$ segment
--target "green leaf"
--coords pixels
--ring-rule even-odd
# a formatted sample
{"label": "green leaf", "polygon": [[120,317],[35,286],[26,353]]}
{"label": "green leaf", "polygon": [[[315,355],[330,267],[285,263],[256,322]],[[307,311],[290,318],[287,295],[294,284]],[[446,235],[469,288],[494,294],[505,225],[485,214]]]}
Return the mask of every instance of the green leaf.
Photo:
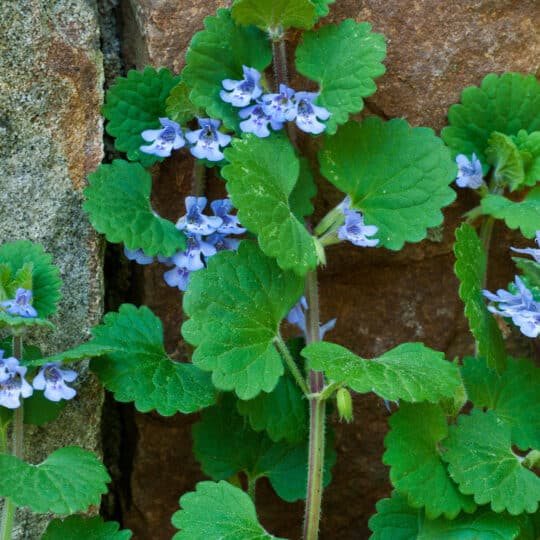
{"label": "green leaf", "polygon": [[386,122],[373,117],[367,119],[361,124],[352,121],[342,127],[334,137],[325,137],[323,148],[319,154],[322,174],[332,182],[336,187],[350,196],[353,207],[363,211],[366,224],[375,225],[379,228],[377,235],[381,245],[393,250],[400,250],[405,242],[417,242],[427,237],[427,229],[441,224],[443,220],[441,208],[451,203],[455,198],[455,191],[448,186],[456,177],[456,167],[450,158],[449,151],[430,128],[411,128],[405,120],[397,119]]}
{"label": "green leaf", "polygon": [[503,338],[495,320],[491,313],[487,310],[482,293],[484,276],[486,271],[486,256],[480,240],[475,231],[470,225],[464,223],[456,232],[456,241],[454,248],[456,259],[454,270],[456,275],[460,281],[459,295],[465,305],[465,314],[469,322],[471,331],[477,342],[479,351],[482,356],[486,357],[489,367],[501,371],[505,369],[507,357]]}
{"label": "green leaf", "polygon": [[532,287],[540,287],[540,264],[532,260],[516,257],[511,258],[516,264],[517,268],[519,268],[523,273],[525,278],[531,283]]}
{"label": "green leaf", "polygon": [[104,116],[108,121],[106,128],[107,133],[115,137],[115,149],[126,152],[129,160],[140,162],[142,166],[147,167],[157,162],[162,162],[163,158],[139,151],[139,146],[148,144],[141,136],[142,131],[149,129],[161,129],[159,118],[166,116],[166,100],[171,90],[177,85],[180,80],[178,76],[174,77],[168,69],[162,68],[158,71],[152,67],[146,67],[142,72],[130,70],[126,77],[118,77],[115,85],[108,90],[102,112]]}
{"label": "green leaf", "polygon": [[98,359],[91,360],[90,367],[99,377],[105,388],[113,392],[117,401],[124,402],[134,402],[137,410],[147,412],[154,409],[163,416],[170,416],[179,411],[188,414],[215,403],[215,393],[210,381],[209,375],[192,365],[173,361],[167,356],[163,344],[163,333],[161,321],[145,306],[138,308],[129,304],[123,304],[118,313],[109,313],[105,316],[104,323],[92,330],[94,343],[114,347],[116,351]]}
{"label": "green leaf", "polygon": [[305,439],[307,430],[307,403],[302,392],[293,378],[285,374],[280,380],[272,392],[268,393],[263,392],[253,399],[248,401],[238,401],[237,406],[239,413],[247,417],[252,428],[257,432],[266,431],[271,440],[277,442],[283,439],[290,442],[298,442]]}
{"label": "green leaf", "polygon": [[290,198],[297,184],[300,170],[300,163],[289,140],[281,136],[274,136],[262,139],[249,134],[242,139],[235,140],[225,154],[230,163],[222,169],[222,175],[227,181],[227,190],[234,205],[237,209],[240,222],[251,232],[257,234],[262,251],[268,256],[276,258],[279,266],[285,270],[292,270],[301,275],[305,275],[307,271],[317,266],[317,255],[314,239],[295,215],[291,207]]}
{"label": "green leaf", "polygon": [[317,186],[314,180],[312,171],[309,165],[309,161],[303,157],[299,157],[300,167],[298,179],[292,191],[289,196],[289,204],[291,211],[298,220],[303,221],[304,216],[310,216],[314,211],[314,207],[310,200],[317,194]]}
{"label": "green leaf", "polygon": [[316,13],[318,17],[322,17],[328,15],[329,11],[329,5],[335,2],[335,0],[311,0],[312,2],[315,6]]}
{"label": "green leaf", "polygon": [[512,139],[519,150],[524,164],[525,177],[524,184],[530,186],[534,186],[540,179],[540,130],[529,134],[524,130],[520,130],[516,136],[512,136]]}
{"label": "green leaf", "polygon": [[383,463],[391,467],[390,478],[394,487],[401,493],[407,495],[408,503],[415,508],[424,508],[428,519],[434,519],[443,515],[449,519],[453,519],[463,510],[469,513],[477,509],[471,497],[464,496],[459,491],[457,486],[449,476],[446,465],[442,460],[439,445],[448,435],[448,428],[445,414],[437,404],[422,403],[414,404],[402,403],[399,409],[390,418],[391,430],[385,438],[386,451],[383,457]]}
{"label": "green leaf", "polygon": [[224,481],[217,483],[206,481],[197,483],[196,491],[183,495],[180,500],[181,509],[173,515],[172,522],[175,527],[179,528],[181,532],[176,533],[172,540],[268,540],[273,539],[280,540],[266,532],[258,522],[254,505],[250,497],[240,489]]}
{"label": "green leaf", "polygon": [[128,530],[119,530],[120,526],[115,522],[105,522],[101,517],[85,518],[81,516],[71,516],[63,520],[57,519],[50,522],[41,540],[129,540],[132,536],[132,532]]}
{"label": "green leaf", "polygon": [[540,424],[540,395],[538,391],[540,387],[540,370],[530,360],[509,358],[507,369],[499,375],[488,368],[483,358],[469,358],[464,358],[461,372],[468,396],[477,408],[486,407],[494,412],[500,420],[508,424],[511,429],[512,443],[522,450],[533,449],[540,449],[540,432],[538,428]]}
{"label": "green leaf", "polygon": [[32,395],[24,400],[24,407],[23,411],[24,415],[24,423],[26,424],[40,426],[56,420],[60,413],[67,405],[67,401],[63,400],[57,402],[53,402],[45,398],[43,392],[35,390]]}
{"label": "green leaf", "polygon": [[314,4],[308,0],[236,0],[233,5],[232,10],[232,17],[238,24],[245,25],[254,25],[267,32],[282,29],[294,28],[307,29],[312,28],[316,19],[316,12]]}
{"label": "green leaf", "polygon": [[170,92],[169,96],[166,100],[166,116],[179,124],[186,124],[197,116],[200,116],[200,109],[191,102],[190,97],[191,90],[184,81],[180,81]]}
{"label": "green leaf", "polygon": [[453,479],[457,482],[462,493],[473,495],[477,504],[490,503],[493,511],[498,512],[506,510],[514,516],[525,512],[532,513],[537,510],[540,497],[540,479],[531,471],[521,465],[521,458],[512,452],[511,429],[509,425],[501,420],[491,411],[483,412],[474,408],[469,416],[461,415],[458,419],[458,424],[449,428],[451,436],[444,442],[448,452],[442,455],[449,464],[448,470]]}
{"label": "green leaf", "polygon": [[[0,314],[1,320],[5,317],[11,320],[13,324],[48,324],[43,320],[57,312],[57,306],[61,296],[60,289],[62,285],[58,267],[52,264],[52,258],[50,254],[45,253],[42,246],[28,241],[7,242],[0,246],[0,262],[3,266],[3,273],[7,272],[8,266],[13,276],[24,267],[28,268],[30,264],[32,268],[32,290],[33,294],[32,303],[38,314],[39,321],[35,319],[25,319],[21,317],[12,316],[4,313]],[[15,297],[15,290],[10,290],[10,299]]]}
{"label": "green leaf", "polygon": [[361,393],[373,392],[387,400],[401,400],[413,402],[424,401],[436,402],[443,397],[452,397],[460,383],[458,368],[444,359],[443,353],[427,348],[421,343],[405,343],[385,353],[379,358],[368,360],[359,357],[344,347],[328,342],[319,342],[307,346],[301,354],[308,359],[309,368],[318,371],[323,371],[328,378]]}
{"label": "green leaf", "polygon": [[506,73],[502,75],[490,74],[483,79],[480,87],[468,87],[462,92],[460,104],[451,105],[448,115],[450,125],[442,130],[441,136],[452,151],[453,156],[460,154],[470,155],[474,152],[484,165],[484,172],[487,172],[485,151],[491,134],[495,131],[508,135],[516,135],[522,128],[531,133],[540,129],[540,85],[533,75],[526,76],[518,73]]}
{"label": "green leaf", "polygon": [[122,242],[131,250],[142,248],[146,255],[153,256],[159,254],[166,257],[185,249],[185,236],[173,223],[156,215],[152,209],[150,199],[152,183],[151,175],[138,163],[132,163],[122,160],[114,160],[112,164],[103,164],[93,173],[89,175],[89,186],[84,189],[86,200],[83,207],[88,213],[91,222],[98,232],[105,234],[108,241],[113,243]]}
{"label": "green leaf", "polygon": [[94,454],[78,447],[66,447],[55,451],[47,457],[45,461],[38,465],[27,464],[13,455],[0,454],[0,497],[10,497],[17,506],[30,508],[33,512],[40,513],[53,512],[57,514],[69,514],[86,509],[91,505],[99,505],[101,495],[107,491],[106,484],[111,480],[105,469]]}
{"label": "green leaf", "polygon": [[262,391],[269,392],[273,390],[284,371],[282,360],[274,345],[280,323],[303,293],[304,280],[293,273],[281,270],[274,261],[265,256],[253,241],[242,241],[237,252],[220,252],[209,260],[207,268],[192,274],[188,288],[183,299],[183,310],[190,319],[183,324],[182,333],[185,339],[196,347],[193,357],[193,363],[202,369],[213,372],[212,381],[217,388],[224,390],[234,390],[241,399],[247,400],[253,398]]}
{"label": "green leaf", "polygon": [[24,365],[29,367],[34,366],[41,366],[48,363],[57,362],[65,364],[70,363],[84,359],[102,356],[106,355],[115,351],[116,348],[112,345],[97,343],[91,340],[72,349],[58,353],[52,356],[43,358],[41,356],[37,359],[23,362]]}
{"label": "green leaf", "polygon": [[235,24],[228,10],[218,9],[216,17],[206,17],[204,23],[205,29],[194,36],[186,56],[186,66],[182,73],[182,78],[191,89],[190,99],[195,105],[206,110],[208,116],[223,120],[225,126],[231,129],[237,129],[239,120],[237,108],[221,100],[220,94],[223,79],[243,80],[242,65],[262,71],[271,63],[272,56],[270,43],[266,35],[255,27],[243,27]]}
{"label": "green leaf", "polygon": [[522,234],[527,238],[533,238],[540,223],[540,187],[536,187],[528,193],[526,197],[520,202],[514,202],[500,195],[490,194],[483,198],[481,202],[482,213],[500,219],[504,219],[507,226],[511,229],[515,229],[519,228]]}
{"label": "green leaf", "polygon": [[383,34],[371,33],[371,26],[368,22],[357,23],[352,19],[347,19],[338,26],[332,25],[324,26],[318,30],[304,33],[302,42],[296,50],[296,64],[298,72],[320,84],[320,93],[316,101],[318,105],[326,108],[332,115],[326,122],[326,133],[333,134],[337,131],[337,126],[346,122],[350,113],[360,112],[363,108],[363,99],[375,93],[376,87],[373,79],[385,73],[385,67],[381,63],[387,53]]}
{"label": "green leaf", "polygon": [[449,520],[442,518],[431,520],[424,518],[423,513],[409,507],[405,496],[394,491],[392,498],[380,500],[376,506],[378,513],[369,519],[369,526],[373,533],[369,540],[512,540],[517,538],[520,532],[520,525],[519,520],[505,514],[496,514],[485,508],[478,509],[476,513],[469,515],[461,513],[455,520]]}
{"label": "green leaf", "polygon": [[525,177],[524,165],[522,157],[517,147],[511,137],[495,131],[488,140],[488,146],[486,150],[486,154],[487,162],[494,166],[493,177],[499,186],[508,186],[512,192],[524,183]]}

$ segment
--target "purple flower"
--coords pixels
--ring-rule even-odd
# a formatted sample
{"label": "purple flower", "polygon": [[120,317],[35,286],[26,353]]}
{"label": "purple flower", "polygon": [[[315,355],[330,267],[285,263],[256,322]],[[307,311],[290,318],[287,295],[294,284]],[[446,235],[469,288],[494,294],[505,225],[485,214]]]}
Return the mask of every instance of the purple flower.
{"label": "purple flower", "polygon": [[26,318],[34,318],[38,316],[36,309],[30,304],[33,295],[32,291],[20,287],[16,290],[15,299],[1,302],[0,306],[4,307],[9,314]]}
{"label": "purple flower", "polygon": [[178,287],[182,291],[186,291],[189,281],[189,277],[191,272],[186,268],[179,267],[175,267],[167,271],[164,275],[164,279],[169,286],[174,287]]}
{"label": "purple flower", "polygon": [[68,400],[72,399],[76,394],[76,390],[66,385],[65,382],[73,382],[78,376],[77,372],[70,370],[59,369],[60,363],[58,362],[44,364],[33,380],[33,387],[37,390],[44,390],[44,397],[51,401],[57,402],[63,399]]}
{"label": "purple flower", "polygon": [[15,409],[20,407],[20,397],[26,398],[32,395],[33,391],[32,387],[24,378],[27,368],[19,365],[19,362],[16,358],[12,357],[5,360],[5,366],[7,366],[6,376],[0,382],[0,405],[10,409]]}
{"label": "purple flower", "polygon": [[207,118],[201,119],[200,117],[198,120],[201,129],[186,133],[186,139],[195,146],[190,147],[190,152],[197,158],[202,159],[206,158],[210,161],[220,161],[225,157],[219,148],[229,145],[232,136],[217,131],[221,123],[219,120]]}
{"label": "purple flower", "polygon": [[230,211],[234,209],[230,198],[225,198],[227,199],[215,200],[210,204],[215,216],[219,217],[222,221],[221,225],[217,228],[216,232],[223,234],[241,234],[247,231],[241,226],[236,215],[230,215]]}
{"label": "purple flower", "polygon": [[[305,296],[302,296],[289,312],[286,318],[288,322],[299,327],[306,336],[306,325],[305,310],[309,309]],[[334,318],[320,326],[319,332],[319,336],[321,340],[324,338],[325,333],[333,329],[338,319]]]}
{"label": "purple flower", "polygon": [[0,350],[0,383],[8,379],[15,369],[19,364],[18,360],[14,357],[3,358],[4,352],[3,350]]}
{"label": "purple flower", "polygon": [[345,209],[345,224],[338,229],[338,238],[341,240],[347,240],[357,246],[366,247],[371,247],[377,245],[380,239],[371,239],[366,237],[376,234],[378,230],[378,227],[373,225],[365,225],[363,215],[359,212],[355,210]]}
{"label": "purple flower", "polygon": [[540,230],[536,232],[536,243],[539,247],[539,249],[531,248],[520,249],[511,247],[511,249],[515,252],[531,255],[534,259],[536,263],[540,264]]}
{"label": "purple flower", "polygon": [[228,250],[236,251],[240,242],[238,239],[230,238],[220,233],[215,233],[207,237],[206,241],[210,244],[215,248],[217,252]]}
{"label": "purple flower", "polygon": [[154,261],[154,258],[146,255],[142,249],[130,250],[124,247],[124,254],[129,260],[134,261],[141,265],[145,265],[150,264]]}
{"label": "purple flower", "polygon": [[184,252],[179,252],[172,256],[172,261],[177,267],[184,268],[190,271],[195,271],[204,267],[204,264],[201,259],[201,255],[208,257],[214,255],[216,252],[216,248],[208,242],[202,240],[201,235],[186,234],[187,244],[187,248]]}
{"label": "purple flower", "polygon": [[170,156],[173,149],[179,149],[185,145],[185,141],[182,135],[182,131],[179,124],[167,118],[158,118],[163,128],[161,129],[154,129],[146,130],[141,133],[141,137],[148,142],[152,142],[152,145],[145,145],[138,147],[142,152],[155,155],[161,157],[166,157]]}
{"label": "purple flower", "polygon": [[269,123],[274,130],[280,130],[283,126],[283,122],[277,122],[265,113],[262,105],[259,103],[240,110],[238,115],[243,119],[248,118],[239,124],[240,128],[243,132],[256,134],[255,135],[260,138],[264,138],[269,136],[270,132],[268,128]]}
{"label": "purple flower", "polygon": [[297,92],[295,96],[296,106],[296,114],[295,121],[298,128],[305,132],[315,134],[319,134],[324,131],[325,125],[317,120],[326,120],[330,117],[330,113],[326,108],[314,105],[313,101],[318,95],[317,93],[305,92]]}
{"label": "purple flower", "polygon": [[220,90],[220,96],[222,100],[231,104],[236,107],[244,107],[249,104],[252,99],[257,99],[262,93],[262,89],[260,85],[261,74],[255,69],[243,65],[243,70],[244,78],[238,82],[238,80],[224,79],[222,82],[223,87],[230,92]]}
{"label": "purple flower", "polygon": [[188,233],[194,235],[206,235],[211,234],[217,230],[222,225],[223,221],[221,217],[217,216],[213,216],[209,217],[202,214],[202,210],[206,207],[207,201],[206,197],[197,197],[189,196],[185,198],[186,215],[179,219],[176,225],[176,229],[184,230]]}
{"label": "purple flower", "polygon": [[284,84],[280,84],[279,89],[279,93],[269,94],[264,95],[261,99],[263,104],[264,111],[272,120],[283,123],[287,121],[293,121],[296,115],[296,107],[292,100],[295,94],[294,90],[288,87]]}
{"label": "purple flower", "polygon": [[482,167],[481,163],[476,156],[474,152],[472,155],[472,159],[470,161],[465,155],[461,154],[456,157],[456,162],[458,166],[458,175],[456,179],[456,183],[459,187],[466,188],[477,189],[482,185],[483,181]]}

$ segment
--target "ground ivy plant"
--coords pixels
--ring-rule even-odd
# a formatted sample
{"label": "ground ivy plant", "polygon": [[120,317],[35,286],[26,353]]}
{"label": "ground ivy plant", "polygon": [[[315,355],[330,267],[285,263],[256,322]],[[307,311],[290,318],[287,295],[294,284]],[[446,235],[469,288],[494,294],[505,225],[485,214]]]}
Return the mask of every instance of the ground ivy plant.
{"label": "ground ivy plant", "polygon": [[[103,113],[117,149],[128,157],[102,165],[89,178],[84,206],[94,227],[111,242],[123,243],[127,257],[141,264],[162,264],[167,285],[184,291],[182,336],[193,348],[192,357],[173,361],[164,350],[161,321],[147,308],[124,305],[106,317],[86,346],[97,351],[91,367],[117,400],[166,416],[203,410],[193,429],[194,453],[209,479],[180,498],[180,509],[172,517],[176,540],[275,538],[260,525],[255,510],[257,481],[264,476],[284,501],[305,500],[304,540],[318,538],[322,496],[336,458],[331,430],[325,429],[329,403],[335,403],[343,420],[352,419],[351,392],[375,394],[400,406],[391,416],[384,457],[395,492],[380,502],[370,524],[374,539],[535,538],[540,532],[537,520],[540,482],[534,470],[540,459],[538,370],[529,360],[509,358],[500,328],[511,323],[533,340],[540,332],[540,249],[519,247],[517,264],[522,273],[509,288],[493,293],[485,290],[488,247],[495,218],[540,243],[540,86],[534,77],[514,73],[487,76],[479,87],[465,89],[460,104],[452,106],[441,140],[430,128],[410,126],[404,119],[353,118],[376,88],[374,80],[384,73],[385,41],[368,23],[351,20],[324,26],[330,0],[236,0],[230,9],[220,9],[192,39],[182,73],[176,77],[166,69],[131,71],[108,91]],[[357,248],[399,250],[406,244],[425,240],[429,228],[442,225],[442,209],[455,200],[454,179],[459,187],[474,189],[481,200],[456,233],[456,274],[476,347],[475,354],[452,361],[421,343],[404,343],[373,359],[323,339],[337,321],[320,324],[317,273],[335,243],[348,242]],[[193,192],[185,199],[185,213],[175,223],[159,216],[151,207],[152,176],[148,168],[176,152],[193,161]],[[316,224],[314,220],[315,173],[340,191],[342,201]],[[228,197],[209,202],[204,194],[205,169],[211,167],[224,182]],[[308,162],[296,142],[301,132],[319,138],[318,164]],[[286,59],[285,35],[303,31],[293,62]],[[281,329],[285,320],[299,329],[299,338],[286,340]],[[37,289],[25,288],[11,303],[28,306],[29,290],[39,299]],[[292,89],[287,69],[293,63],[303,82]],[[84,526],[76,517],[62,523],[74,531]]]}

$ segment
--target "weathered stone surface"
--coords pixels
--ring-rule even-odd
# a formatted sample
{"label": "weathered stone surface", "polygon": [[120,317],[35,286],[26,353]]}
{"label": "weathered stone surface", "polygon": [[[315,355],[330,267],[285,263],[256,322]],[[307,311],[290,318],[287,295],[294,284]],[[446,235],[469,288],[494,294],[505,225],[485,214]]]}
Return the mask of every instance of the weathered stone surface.
{"label": "weathered stone surface", "polygon": [[[375,31],[385,33],[388,45],[387,74],[378,80],[379,92],[369,99],[364,114],[377,114],[384,118],[403,117],[414,125],[428,125],[438,130],[445,125],[447,107],[458,100],[463,87],[479,83],[488,72],[535,71],[540,55],[540,36],[535,28],[540,17],[540,4],[534,0],[512,1],[475,0],[467,3],[424,1],[338,0],[325,22],[337,22],[347,17],[371,22]],[[454,260],[452,252],[453,232],[465,211],[476,205],[475,194],[461,192],[457,201],[447,209],[444,229],[420,244],[410,245],[398,253],[341,246],[328,250],[328,266],[320,275],[322,321],[338,316],[338,326],[328,337],[369,358],[405,341],[420,341],[446,352],[448,357],[473,351],[452,271]],[[388,414],[381,401],[369,395],[355,398],[355,421],[347,426],[336,424],[338,456],[333,482],[325,493],[321,536],[323,540],[356,540],[368,537],[367,520],[374,511],[375,502],[390,492],[387,469],[380,463]],[[190,452],[189,427],[193,419],[180,416],[161,421],[152,415],[135,415],[139,437],[131,477],[132,504],[124,512],[125,524],[136,530],[136,538],[170,539],[172,528],[166,527],[182,493],[192,489],[202,476]],[[179,71],[183,64],[182,56],[192,34],[202,28],[202,18],[224,2],[125,0],[123,45],[126,64],[140,68],[147,62]],[[162,283],[162,267],[140,268],[137,283],[144,286],[135,299],[150,304],[164,319],[169,350],[185,351],[177,333],[181,321],[180,294]],[[174,219],[183,213],[182,201],[191,186],[190,169],[183,157],[175,157],[157,172],[155,204],[162,214]],[[284,504],[263,485],[257,496],[260,519],[273,534],[293,538],[300,537],[302,504]],[[507,247],[518,239],[499,226],[495,228],[489,284],[493,289],[509,281],[513,273]],[[317,215],[322,215],[339,201],[340,195],[321,178]],[[316,141],[301,139],[302,150],[316,163]],[[295,36],[291,34],[288,48],[292,59]],[[223,189],[218,181],[207,186],[210,191]],[[165,481],[176,482],[176,492],[165,486]],[[301,88],[304,83],[296,77],[292,85]]]}
{"label": "weathered stone surface", "polygon": [[[53,322],[58,326],[58,333],[42,332],[34,336],[47,354],[74,346],[88,337],[90,328],[101,318],[103,297],[100,245],[81,207],[86,175],[98,166],[102,158],[102,123],[99,113],[102,96],[102,60],[100,51],[96,7],[93,1],[63,0],[5,0],[0,3],[0,129],[2,140],[0,151],[0,243],[23,238],[42,243],[59,267],[64,284],[62,301]],[[79,395],[64,411],[57,422],[49,426],[27,429],[26,458],[36,464],[57,447],[78,444],[90,450],[99,450],[101,391],[92,376],[84,368],[78,381]],[[47,518],[35,518],[21,511],[16,537],[31,540],[39,539]]]}

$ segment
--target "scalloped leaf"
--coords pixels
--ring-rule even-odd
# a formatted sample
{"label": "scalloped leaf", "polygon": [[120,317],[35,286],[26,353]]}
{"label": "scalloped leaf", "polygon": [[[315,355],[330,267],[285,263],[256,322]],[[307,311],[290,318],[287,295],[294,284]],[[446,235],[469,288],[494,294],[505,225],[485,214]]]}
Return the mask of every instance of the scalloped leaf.
{"label": "scalloped leaf", "polygon": [[459,416],[457,425],[449,428],[449,437],[444,444],[447,450],[442,456],[449,464],[448,469],[453,479],[457,482],[462,493],[473,495],[476,503],[481,504],[490,503],[494,513],[506,510],[513,515],[536,512],[540,498],[540,478],[521,464],[521,458],[512,452],[511,429],[509,425],[501,420],[491,411],[483,412],[474,408],[468,416],[464,415]]}
{"label": "scalloped leaf", "polygon": [[100,517],[85,518],[81,516],[71,516],[63,520],[57,519],[50,522],[41,540],[130,540],[132,533],[130,530],[120,530],[120,525],[116,522],[106,522]]}
{"label": "scalloped leaf", "polygon": [[[56,313],[61,294],[60,290],[62,285],[58,267],[52,264],[52,256],[44,251],[43,246],[29,241],[21,240],[20,241],[10,242],[0,245],[0,262],[3,268],[3,279],[7,277],[9,268],[15,289],[19,283],[15,278],[18,272],[26,266],[31,264],[32,276],[31,280],[33,296],[32,303],[38,314],[38,318],[30,319],[10,315],[6,313],[0,313],[0,321],[6,322],[12,326],[31,324],[44,324],[54,327],[44,319]],[[10,295],[7,299],[14,298],[15,290],[9,286],[5,292]]]}
{"label": "scalloped leaf", "polygon": [[523,159],[519,150],[511,137],[495,131],[488,139],[488,145],[486,149],[486,158],[488,163],[494,166],[493,177],[499,186],[508,186],[512,192],[521,186],[525,180],[525,172]]}
{"label": "scalloped leaf", "polygon": [[243,76],[242,67],[244,65],[262,71],[271,63],[272,55],[270,43],[265,33],[253,26],[243,27],[238,25],[232,20],[229,10],[218,8],[216,17],[206,17],[204,21],[205,30],[194,35],[189,49],[186,55],[186,66],[182,73],[182,78],[191,89],[190,99],[195,105],[206,110],[209,117],[221,119],[227,128],[237,130],[239,121],[238,109],[220,99],[223,79],[241,80]]}
{"label": "scalloped leaf", "polygon": [[303,349],[301,355],[308,359],[309,368],[316,371],[323,371],[328,378],[361,393],[373,392],[388,401],[401,400],[412,402],[425,401],[437,402],[443,397],[452,397],[461,383],[458,368],[444,359],[444,354],[426,347],[421,343],[404,343],[385,353],[378,358],[369,360],[361,358],[344,347],[328,342],[318,342],[310,345]]}
{"label": "scalloped leaf", "polygon": [[315,7],[316,13],[318,17],[323,17],[329,14],[329,5],[335,2],[337,0],[311,0]]}
{"label": "scalloped leaf", "polygon": [[33,512],[40,513],[53,512],[57,514],[69,514],[86,509],[91,505],[98,505],[102,494],[107,492],[106,484],[111,480],[104,466],[93,453],[78,447],[66,447],[57,450],[50,454],[45,461],[38,465],[27,464],[13,455],[0,454],[0,497],[10,497],[17,506],[30,508]]}
{"label": "scalloped leaf", "polygon": [[357,23],[352,19],[347,19],[337,26],[333,25],[324,26],[317,30],[304,33],[302,42],[296,50],[296,64],[298,72],[319,83],[320,93],[316,101],[318,105],[326,108],[331,114],[330,118],[325,122],[327,134],[336,134],[337,126],[348,121],[349,114],[360,112],[364,105],[363,99],[375,93],[376,87],[373,79],[385,73],[385,68],[382,62],[387,54],[384,35],[371,32],[371,26],[368,22]]}
{"label": "scalloped leaf", "polygon": [[527,76],[517,73],[506,73],[502,75],[490,74],[483,79],[480,87],[472,86],[463,90],[460,103],[451,106],[448,114],[449,126],[443,129],[441,134],[442,138],[452,151],[453,155],[462,154],[471,156],[474,152],[484,165],[484,172],[487,172],[485,152],[490,135],[495,131],[508,135],[515,135],[522,129],[531,132],[540,130],[540,85],[533,74]]}
{"label": "scalloped leaf", "polygon": [[520,532],[520,524],[517,519],[505,514],[496,514],[484,508],[471,515],[461,514],[454,520],[448,520],[441,518],[434,520],[425,519],[421,512],[409,507],[405,496],[395,491],[390,499],[382,499],[376,504],[377,514],[371,517],[368,524],[373,533],[369,540],[516,540]]}
{"label": "scalloped leaf", "polygon": [[157,162],[161,162],[164,158],[142,152],[138,149],[142,145],[147,144],[141,136],[142,131],[149,129],[160,129],[159,117],[166,117],[166,100],[170,92],[180,82],[180,77],[174,76],[167,68],[162,68],[158,71],[152,67],[147,67],[141,72],[131,69],[125,77],[118,77],[115,84],[107,92],[105,102],[101,112],[108,121],[106,128],[107,133],[115,138],[115,148],[126,153],[129,160],[139,161],[144,168],[150,166]]}
{"label": "scalloped leaf", "polygon": [[529,134],[524,130],[520,130],[517,135],[511,137],[519,150],[524,163],[524,167],[525,175],[524,184],[528,186],[533,186],[540,181],[540,131],[536,131]]}
{"label": "scalloped leaf", "polygon": [[128,249],[133,250],[141,248],[149,256],[161,255],[167,257],[185,249],[185,235],[175,227],[174,223],[158,216],[153,212],[150,201],[152,182],[151,175],[138,163],[132,163],[122,160],[114,160],[112,164],[103,164],[93,173],[89,175],[89,186],[84,189],[84,194],[87,199],[83,205],[84,210],[88,212],[91,223],[97,231],[105,235],[108,241],[114,243],[123,242]]}
{"label": "scalloped leaf", "polygon": [[299,275],[304,275],[317,266],[317,253],[314,239],[309,233],[304,225],[295,215],[291,206],[290,198],[297,185],[300,171],[300,163],[290,142],[284,137],[277,135],[262,139],[250,134],[241,139],[236,139],[225,154],[230,163],[222,169],[222,175],[227,181],[227,190],[234,205],[237,209],[240,222],[251,232],[258,235],[258,239],[261,249],[266,255],[276,258],[279,266],[285,270],[292,270]]}
{"label": "scalloped leaf", "polygon": [[192,103],[190,97],[191,89],[184,81],[180,81],[171,91],[166,101],[166,116],[179,124],[185,124],[187,123],[197,116],[200,116],[200,109]]}
{"label": "scalloped leaf", "polygon": [[505,369],[507,361],[504,341],[499,328],[492,314],[487,310],[482,293],[482,284],[486,269],[486,256],[480,240],[473,227],[463,222],[461,227],[456,230],[456,242],[454,246],[456,261],[454,268],[455,273],[460,281],[459,295],[465,305],[465,314],[469,322],[471,331],[477,342],[480,354],[486,358],[489,367],[501,372]]}
{"label": "scalloped leaf", "polygon": [[58,353],[49,357],[39,357],[38,359],[22,362],[26,366],[41,366],[47,363],[58,362],[65,364],[70,363],[84,359],[102,356],[114,352],[116,348],[112,345],[96,343],[91,340],[69,350]]}
{"label": "scalloped leaf", "polygon": [[436,404],[422,403],[415,404],[401,403],[399,410],[392,414],[390,421],[391,430],[385,438],[386,451],[383,457],[383,463],[390,466],[390,478],[394,487],[401,493],[406,494],[410,505],[415,508],[424,508],[428,519],[434,519],[443,515],[449,519],[454,519],[462,510],[469,513],[475,510],[476,506],[472,498],[461,494],[457,486],[448,475],[446,463],[442,460],[439,445],[448,435],[446,416],[442,409]]}
{"label": "scalloped leaf", "polygon": [[304,217],[312,215],[314,211],[314,207],[311,201],[317,193],[317,188],[309,162],[305,157],[299,157],[300,167],[298,179],[292,191],[289,196],[289,205],[293,214],[299,221],[303,221]]}
{"label": "scalloped leaf", "polygon": [[233,18],[237,23],[245,26],[250,25],[254,25],[267,32],[280,28],[284,29],[293,28],[307,29],[312,28],[316,19],[316,10],[314,4],[308,0],[236,0],[233,5],[231,13]]}
{"label": "scalloped leaf", "polygon": [[527,238],[533,238],[540,225],[540,186],[531,190],[521,202],[514,202],[501,195],[490,194],[483,198],[481,202],[482,213],[505,221],[506,225],[511,229],[515,229],[519,228],[522,234]]}
{"label": "scalloped leaf", "polygon": [[366,224],[375,225],[379,228],[376,237],[380,239],[380,245],[393,250],[400,250],[405,242],[417,242],[427,237],[427,229],[441,224],[443,220],[441,208],[451,203],[457,194],[448,186],[456,177],[456,165],[450,158],[449,151],[430,128],[411,128],[406,121],[399,119],[384,122],[378,118],[370,117],[361,124],[351,121],[341,128],[334,137],[325,137],[323,148],[319,154],[322,174],[339,189],[350,196],[353,207],[362,211]]}
{"label": "scalloped leaf", "polygon": [[107,313],[103,324],[92,329],[94,343],[114,347],[116,351],[91,361],[90,367],[99,377],[104,387],[113,392],[116,400],[122,402],[134,402],[136,409],[142,412],[147,412],[154,409],[163,416],[171,416],[177,412],[190,413],[213,404],[215,400],[215,392],[210,381],[210,376],[191,364],[175,362],[168,357],[163,347],[163,333],[161,321],[145,306],[138,308],[129,304],[123,304],[117,313]]}
{"label": "scalloped leaf", "polygon": [[267,533],[259,523],[257,519],[255,507],[250,497],[240,489],[224,481],[213,483],[215,482],[204,481],[197,484],[196,491],[184,494],[180,499],[181,510],[177,511],[172,518],[173,525],[181,530],[173,536],[173,540],[286,540],[277,538]]}
{"label": "scalloped leaf", "polygon": [[282,271],[273,260],[265,256],[253,241],[242,241],[237,253],[223,251],[209,259],[207,268],[192,274],[188,288],[183,298],[183,310],[190,319],[183,324],[182,333],[185,339],[196,347],[192,362],[203,370],[212,371],[212,381],[218,389],[235,391],[240,398],[246,400],[254,398],[262,391],[269,392],[273,390],[284,371],[282,359],[274,345],[280,323],[301,296],[304,288],[304,280],[292,272]]}
{"label": "scalloped leaf", "polygon": [[540,449],[540,432],[538,428],[540,424],[540,395],[538,391],[540,387],[540,370],[530,360],[509,358],[507,369],[498,375],[487,367],[484,358],[464,358],[461,371],[465,387],[469,398],[477,408],[486,407],[494,412],[498,418],[507,423],[511,429],[512,443],[522,450]]}

